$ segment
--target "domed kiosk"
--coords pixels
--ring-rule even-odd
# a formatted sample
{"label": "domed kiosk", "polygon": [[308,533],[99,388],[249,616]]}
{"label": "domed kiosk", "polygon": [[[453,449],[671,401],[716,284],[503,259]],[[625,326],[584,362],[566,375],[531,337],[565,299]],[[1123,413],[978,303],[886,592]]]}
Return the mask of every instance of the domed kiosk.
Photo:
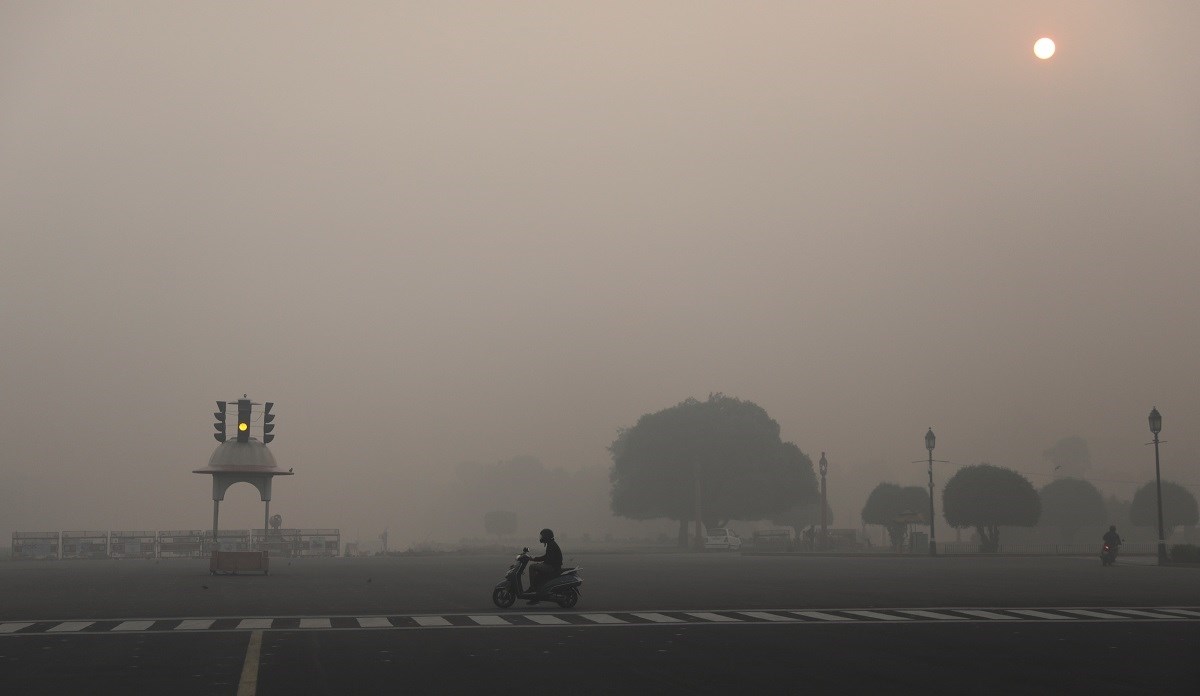
{"label": "domed kiosk", "polygon": [[249,483],[257,489],[264,504],[264,533],[269,529],[272,483],[274,476],[291,476],[294,472],[279,470],[275,458],[265,444],[275,437],[270,434],[274,427],[271,421],[275,418],[270,412],[272,404],[268,401],[261,413],[263,441],[249,437],[253,406],[259,405],[244,398],[238,401],[238,432],[235,440],[225,440],[225,402],[218,402],[218,411],[213,415],[219,420],[215,425],[217,432],[214,436],[220,443],[211,455],[207,466],[192,473],[212,475],[213,523],[213,547],[210,559],[210,572],[259,571],[269,573],[267,550],[245,551],[220,551],[218,541],[219,505],[231,485],[241,482]]}

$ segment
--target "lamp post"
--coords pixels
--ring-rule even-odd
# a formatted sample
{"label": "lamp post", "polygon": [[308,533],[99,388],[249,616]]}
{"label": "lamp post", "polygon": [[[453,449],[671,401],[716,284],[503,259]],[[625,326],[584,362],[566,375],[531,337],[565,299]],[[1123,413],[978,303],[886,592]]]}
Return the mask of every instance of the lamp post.
{"label": "lamp post", "polygon": [[1154,441],[1157,499],[1158,545],[1158,565],[1167,565],[1167,558],[1163,519],[1159,447],[1159,436],[1162,426],[1162,417],[1155,406],[1149,415],[1149,427],[1154,436]]}
{"label": "lamp post", "polygon": [[925,436],[925,445],[928,451],[929,502],[930,506],[929,513],[929,524],[930,528],[929,545],[929,552],[930,556],[936,556],[935,525],[934,496],[934,489],[932,467],[933,462],[932,453],[935,447],[936,438],[930,426]]}
{"label": "lamp post", "polygon": [[828,468],[828,462],[824,451],[819,461],[819,467],[821,478],[821,533],[820,550],[824,551],[827,547],[827,499],[826,476]]}

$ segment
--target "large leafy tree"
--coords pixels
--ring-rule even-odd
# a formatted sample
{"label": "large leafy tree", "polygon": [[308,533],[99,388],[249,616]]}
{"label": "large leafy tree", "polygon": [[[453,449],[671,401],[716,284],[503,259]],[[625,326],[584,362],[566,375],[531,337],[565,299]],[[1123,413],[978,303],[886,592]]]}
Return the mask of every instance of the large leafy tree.
{"label": "large leafy tree", "polygon": [[680,543],[686,543],[686,524],[695,514],[698,487],[702,521],[709,526],[722,526],[730,519],[758,519],[782,512],[799,503],[816,499],[816,482],[811,460],[794,444],[781,441],[778,424],[757,404],[714,393],[705,401],[689,399],[667,409],[643,415],[633,427],[621,430],[609,449],[613,459],[611,504],[615,514],[636,519],[668,518],[680,521]]}
{"label": "large leafy tree", "polygon": [[[1169,537],[1175,527],[1183,525],[1195,525],[1198,521],[1198,510],[1196,498],[1184,487],[1176,483],[1162,481],[1162,503],[1165,534]],[[1144,485],[1136,491],[1130,507],[1130,521],[1133,525],[1149,527],[1157,530],[1157,494],[1156,483],[1152,481]]]}
{"label": "large leafy tree", "polygon": [[943,490],[943,514],[949,524],[958,528],[975,527],[981,539],[981,552],[996,552],[999,546],[1000,526],[1032,526],[1037,524],[1041,510],[1040,498],[1030,482],[1014,470],[983,463],[978,465],[963,467],[947,482]]}
{"label": "large leafy tree", "polygon": [[914,523],[928,524],[929,497],[925,488],[918,486],[901,487],[895,483],[879,483],[870,494],[861,514],[863,523],[885,526],[894,550],[900,550],[903,546],[909,524]]}
{"label": "large leafy tree", "polygon": [[1041,514],[1038,525],[1057,528],[1062,540],[1068,542],[1073,541],[1081,527],[1104,525],[1110,517],[1104,500],[1099,490],[1090,482],[1075,478],[1062,478],[1049,483],[1038,492],[1041,502]]}

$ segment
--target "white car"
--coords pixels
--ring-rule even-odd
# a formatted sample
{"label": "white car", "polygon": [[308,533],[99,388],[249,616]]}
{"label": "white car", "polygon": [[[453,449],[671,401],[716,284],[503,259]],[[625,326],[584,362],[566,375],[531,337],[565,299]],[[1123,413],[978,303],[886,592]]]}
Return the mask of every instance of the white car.
{"label": "white car", "polygon": [[726,550],[735,551],[739,549],[742,544],[742,539],[733,530],[729,529],[718,528],[709,530],[706,536],[705,545],[705,550]]}

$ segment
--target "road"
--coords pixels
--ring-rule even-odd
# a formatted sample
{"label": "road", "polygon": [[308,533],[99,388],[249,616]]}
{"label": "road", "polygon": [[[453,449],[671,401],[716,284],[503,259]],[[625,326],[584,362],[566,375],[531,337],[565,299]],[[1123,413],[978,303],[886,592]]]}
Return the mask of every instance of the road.
{"label": "road", "polygon": [[272,575],[210,576],[198,561],[0,562],[0,674],[16,693],[100,693],[291,694],[496,692],[527,693],[531,679],[544,680],[577,693],[713,693],[747,689],[768,693],[886,690],[949,693],[1061,693],[1065,691],[1191,693],[1200,675],[1193,648],[1200,636],[1200,569],[1158,567],[1131,559],[1110,569],[1084,558],[764,557],[717,554],[611,555],[578,556],[585,580],[583,597],[573,611],[521,604],[503,612],[490,605],[490,590],[510,561],[506,556],[463,556],[276,561]]}

